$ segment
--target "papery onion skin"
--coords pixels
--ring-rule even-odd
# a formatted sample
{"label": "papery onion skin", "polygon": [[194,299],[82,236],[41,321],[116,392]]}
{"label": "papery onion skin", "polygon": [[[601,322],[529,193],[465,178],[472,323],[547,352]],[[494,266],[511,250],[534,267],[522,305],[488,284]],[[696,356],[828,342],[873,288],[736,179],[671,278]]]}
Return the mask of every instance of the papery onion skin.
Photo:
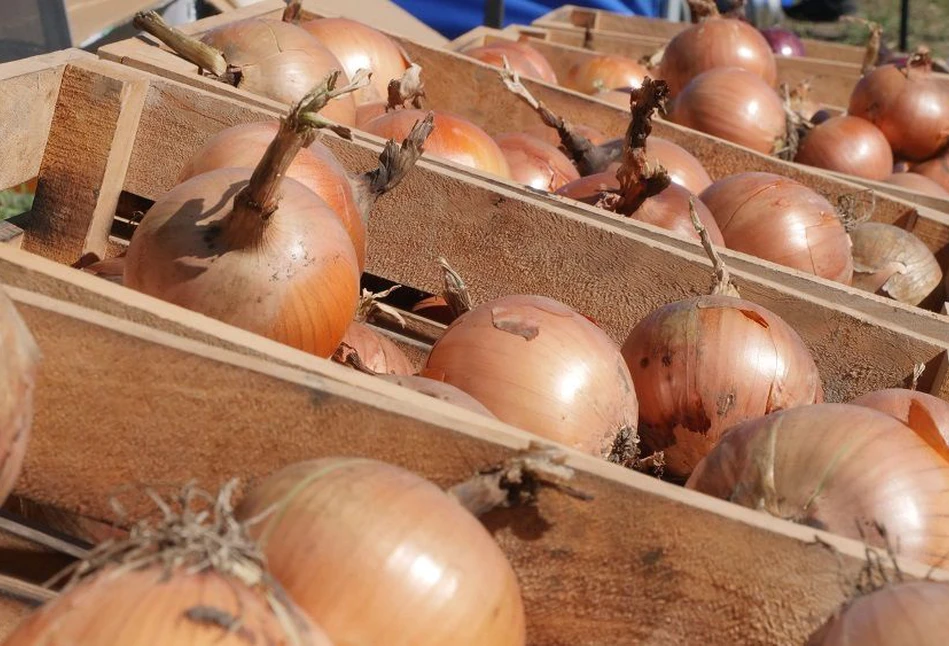
{"label": "papery onion skin", "polygon": [[850,239],[833,206],[819,194],[794,180],[770,173],[749,172],[729,176],[714,183],[699,196],[715,217],[728,248],[845,284],[851,284],[853,272]]}
{"label": "papery onion skin", "polygon": [[[120,572],[104,570],[45,604],[23,620],[4,642],[4,646],[43,646],[51,644],[121,644],[125,646],[152,646],[157,643],[199,646],[247,646],[252,643],[276,646],[293,646],[299,643],[287,630],[273,611],[263,593],[252,590],[236,580],[211,572],[193,574],[179,570],[169,573],[165,567]],[[202,607],[218,610],[221,617],[239,618],[239,629],[230,630],[209,620],[189,619],[186,614]],[[301,615],[296,618],[309,632],[308,646],[334,646],[325,633]]]}
{"label": "papery onion skin", "polygon": [[429,378],[411,375],[379,375],[385,380],[445,402],[458,406],[487,417],[498,419],[486,407],[469,394],[452,385]]}
{"label": "papery onion skin", "polygon": [[944,152],[926,161],[913,165],[909,171],[919,174],[935,182],[948,192],[949,190],[949,152]]}
{"label": "papery onion skin", "polygon": [[897,388],[874,391],[856,398],[849,403],[870,408],[894,417],[912,429],[945,459],[949,462],[949,403],[930,394],[913,390]]}
{"label": "papery onion skin", "polygon": [[907,73],[894,65],[885,65],[876,68],[862,77],[855,87],[851,95],[848,113],[872,122],[882,131],[891,145],[894,155],[913,161],[921,161],[931,158],[949,142],[949,87],[922,69],[910,69]]}
{"label": "papery onion skin", "polygon": [[[285,22],[260,18],[250,18],[217,26],[201,35],[201,40],[221,51],[229,64],[240,68],[240,81],[238,87],[283,103],[296,103],[334,70],[342,70],[342,63],[314,37],[299,27]],[[321,116],[344,125],[355,125],[355,101],[351,95],[343,95],[332,101],[321,111]],[[340,87],[348,83],[349,78],[343,73],[339,80]]]}
{"label": "papery onion skin", "polygon": [[0,505],[7,498],[20,474],[29,438],[33,415],[33,395],[40,354],[35,341],[11,301],[0,286]]}
{"label": "papery onion skin", "polygon": [[749,72],[734,68],[716,68],[694,78],[679,94],[673,102],[668,117],[674,123],[710,134],[765,154],[772,154],[786,131],[786,119],[781,100],[775,91],[757,76]]}
{"label": "papery onion skin", "polygon": [[676,96],[697,76],[712,69],[727,68],[740,68],[758,77],[769,87],[774,87],[777,81],[777,66],[771,47],[765,37],[749,24],[738,20],[723,18],[709,18],[680,32],[667,44],[660,63],[658,76],[668,84],[672,97]]}
{"label": "papery onion skin", "polygon": [[[659,194],[646,199],[640,207],[629,217],[634,220],[648,223],[675,233],[684,238],[699,241],[700,237],[691,220],[689,201],[693,194],[676,184],[672,184]],[[562,187],[556,194],[590,204],[595,205],[605,190],[619,190],[619,184],[614,169],[604,172],[583,177]],[[700,200],[695,199],[696,214],[706,229],[713,244],[724,247],[724,240],[717,224],[710,211]]]}
{"label": "papery onion skin", "polygon": [[435,485],[401,468],[370,460],[333,458],[294,464],[275,473],[250,492],[237,510],[238,518],[248,519],[275,510],[250,529],[263,547],[271,573],[301,609],[317,622],[336,644],[385,644],[389,646],[483,645],[522,646],[525,642],[524,610],[515,574],[495,541],[478,520]]}
{"label": "papery onion skin", "polygon": [[579,179],[579,174],[570,159],[556,147],[538,138],[522,133],[506,133],[495,138],[496,143],[500,146],[509,166],[511,179],[536,189],[551,192],[572,181]]}
{"label": "papery onion skin", "polygon": [[[444,112],[435,112],[434,129],[425,143],[425,152],[430,155],[445,158],[458,164],[506,178],[510,178],[510,170],[503,153],[495,141],[479,127],[464,118]],[[363,129],[368,133],[387,139],[402,141],[408,134],[416,122],[423,120],[427,113],[421,110],[406,109],[393,111],[378,117],[364,124]]]}
{"label": "papery onion skin", "polygon": [[499,40],[480,46],[469,48],[462,51],[465,55],[498,67],[503,67],[503,58],[506,57],[511,68],[523,77],[533,78],[548,83],[556,85],[558,81],[555,71],[545,57],[533,47],[526,43]]}
{"label": "papery onion skin", "polygon": [[873,180],[882,180],[892,174],[893,156],[888,141],[881,131],[869,121],[848,115],[842,115],[828,119],[807,133],[800,145],[795,161],[803,164]]}
{"label": "papery onion skin", "polygon": [[341,342],[356,352],[363,364],[369,369],[378,374],[410,375],[415,372],[415,368],[399,347],[383,334],[379,333],[365,324],[354,321],[349,325]]}
{"label": "papery onion skin", "polygon": [[859,540],[863,531],[869,544],[885,547],[883,539],[872,529],[875,522],[885,527],[890,543],[899,547],[900,556],[935,564],[949,552],[946,509],[949,504],[949,464],[910,429],[888,415],[864,407],[842,404],[824,404],[794,408],[743,423],[730,429],[692,475],[687,487],[734,503],[813,527]]}
{"label": "papery onion skin", "polygon": [[949,192],[936,182],[924,175],[916,172],[894,172],[884,179],[884,182],[895,186],[941,199],[949,200]]}
{"label": "papery onion skin", "polygon": [[810,637],[805,646],[903,646],[911,644],[915,646],[943,646],[949,630],[949,614],[944,610],[949,604],[949,585],[942,581],[924,580],[892,583],[882,588],[854,599],[832,615],[824,625]]}
{"label": "papery onion skin", "polygon": [[[286,176],[298,181],[322,198],[338,215],[354,244],[360,269],[364,268],[368,213],[364,213],[356,201],[348,172],[324,144],[316,141],[307,148],[299,151],[286,172]],[[203,173],[223,168],[254,168],[260,161],[264,153],[277,134],[279,124],[275,121],[242,124],[223,130],[209,140],[195,153],[180,172],[177,183],[181,183]]]}
{"label": "papery onion skin", "polygon": [[762,35],[768,43],[774,54],[786,57],[801,57],[806,56],[805,46],[798,35],[787,29],[779,27],[772,27],[761,30]]}
{"label": "papery onion skin", "polygon": [[401,50],[391,38],[363,23],[345,18],[323,18],[300,23],[300,27],[312,35],[338,59],[347,75],[351,78],[361,69],[366,69],[372,72],[369,85],[356,91],[353,96],[357,105],[373,101],[386,100],[388,96],[387,89],[389,81],[400,78],[408,67]]}
{"label": "papery onion skin", "polygon": [[590,57],[572,66],[560,84],[566,87],[584,94],[592,95],[603,90],[611,90],[620,88],[635,89],[640,87],[644,78],[649,75],[649,70],[643,65],[631,59],[614,55],[604,54]]}
{"label": "papery onion skin", "polygon": [[708,295],[671,303],[654,311],[633,328],[622,347],[622,353],[632,375],[640,405],[640,437],[649,451],[664,451],[666,472],[680,478],[686,477],[729,429],[736,424],[781,409],[812,404],[823,399],[820,376],[810,353],[796,332],[775,314],[749,301],[724,295]]}
{"label": "papery onion skin", "polygon": [[934,255],[922,241],[910,232],[894,225],[872,222],[865,222],[856,226],[850,234],[853,244],[854,273],[852,283],[854,287],[876,293],[881,293],[901,302],[913,305],[919,305],[943,283],[943,272]]}
{"label": "papery onion skin", "polygon": [[242,249],[240,243],[231,244],[225,220],[233,213],[232,199],[250,181],[251,169],[219,169],[195,177],[165,193],[148,211],[130,242],[125,266],[124,285],[322,357],[329,357],[336,349],[355,313],[359,292],[359,267],[352,241],[334,210],[305,186],[289,178],[282,180],[280,203],[260,235],[256,229],[250,236],[262,235],[262,242]]}
{"label": "papery onion skin", "polygon": [[[525,133],[543,140],[553,145],[560,147],[561,141],[556,129],[541,124],[527,129]],[[601,131],[586,125],[579,124],[573,126],[574,132],[587,138],[594,145],[599,145],[611,138]]]}
{"label": "papery onion skin", "polygon": [[620,431],[635,431],[638,412],[636,397],[628,371],[616,345],[599,327],[567,306],[547,297],[515,295],[500,298],[478,306],[455,321],[435,344],[420,374],[454,385],[477,399],[502,421],[549,439],[597,456],[608,456]]}

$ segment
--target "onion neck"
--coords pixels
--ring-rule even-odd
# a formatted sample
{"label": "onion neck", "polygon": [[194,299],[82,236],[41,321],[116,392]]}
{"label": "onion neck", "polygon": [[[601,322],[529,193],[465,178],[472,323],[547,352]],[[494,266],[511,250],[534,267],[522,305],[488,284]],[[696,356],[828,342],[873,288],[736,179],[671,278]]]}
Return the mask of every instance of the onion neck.
{"label": "onion neck", "polygon": [[693,226],[698,234],[702,245],[712,263],[715,276],[715,281],[710,291],[710,295],[723,295],[740,298],[740,293],[732,281],[729,269],[712,243],[706,228],[699,219],[695,206],[695,196],[690,196],[689,210]]}
{"label": "onion neck", "polygon": [[302,9],[302,5],[301,0],[288,0],[285,8],[283,12],[281,20],[287,23],[296,24],[300,20]]}
{"label": "onion neck", "polygon": [[417,110],[422,108],[421,99],[425,97],[425,88],[421,76],[422,67],[410,61],[407,54],[401,46],[399,47],[404,59],[410,64],[400,78],[390,80],[387,87],[388,98],[386,111],[404,108],[407,103]]}
{"label": "onion neck", "polygon": [[715,0],[688,0],[688,4],[690,11],[691,19],[693,24],[697,24],[706,19],[721,16]]}
{"label": "onion neck", "polygon": [[221,51],[194,38],[171,26],[155,11],[145,11],[137,14],[133,21],[135,27],[144,31],[157,38],[177,54],[186,60],[196,65],[202,70],[206,70],[218,78],[227,81],[229,77],[235,76],[235,69],[230,67]]}
{"label": "onion neck", "polygon": [[452,268],[444,257],[438,257],[438,263],[443,273],[443,297],[452,313],[455,319],[460,317],[470,311],[473,307],[472,300],[468,291],[467,285],[460,274]]}

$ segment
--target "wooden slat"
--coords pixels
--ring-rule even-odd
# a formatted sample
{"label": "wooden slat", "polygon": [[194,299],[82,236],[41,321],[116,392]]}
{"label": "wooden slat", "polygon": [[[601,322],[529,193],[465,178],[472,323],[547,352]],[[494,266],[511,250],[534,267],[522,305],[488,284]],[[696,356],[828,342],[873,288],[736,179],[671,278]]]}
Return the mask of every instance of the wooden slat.
{"label": "wooden slat", "polygon": [[[109,497],[128,484],[173,486],[194,478],[211,488],[236,475],[252,482],[285,464],[303,459],[344,454],[382,459],[408,468],[442,485],[459,481],[481,466],[495,463],[527,443],[525,433],[325,362],[325,377],[226,352],[20,290],[9,290],[45,355],[37,386],[35,426],[25,469],[17,488],[24,497],[104,519],[110,516]],[[686,643],[733,644],[798,643],[843,599],[838,577],[855,572],[862,564],[862,549],[850,540],[825,537],[843,553],[843,573],[831,553],[811,543],[819,533],[663,483],[569,451],[569,463],[580,471],[576,485],[595,497],[587,503],[554,493],[543,493],[536,511],[498,512],[485,520],[512,562],[523,587],[531,645],[643,643]],[[132,513],[143,512],[145,503],[129,498]],[[924,574],[924,567],[906,564],[911,576]],[[134,397],[116,398],[114,394],[134,388]]]}
{"label": "wooden slat", "polygon": [[6,245],[18,248],[22,246],[24,231],[16,226],[6,221],[0,221],[0,245]]}

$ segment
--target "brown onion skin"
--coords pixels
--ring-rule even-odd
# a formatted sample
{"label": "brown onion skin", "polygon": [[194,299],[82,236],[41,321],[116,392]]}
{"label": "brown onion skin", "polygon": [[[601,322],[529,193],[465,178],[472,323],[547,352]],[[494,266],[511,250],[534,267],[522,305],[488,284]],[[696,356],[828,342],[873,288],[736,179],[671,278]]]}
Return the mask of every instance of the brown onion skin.
{"label": "brown onion skin", "polygon": [[520,75],[556,85],[558,81],[555,71],[545,57],[534,48],[527,44],[514,41],[495,41],[484,45],[466,49],[461,52],[467,56],[497,67],[502,67],[505,56],[512,69]]}
{"label": "brown onion skin", "polygon": [[[247,587],[236,579],[210,572],[195,574],[178,569],[170,573],[164,567],[157,566],[142,570],[131,570],[120,573],[109,570],[96,574],[43,605],[22,621],[3,643],[7,646],[40,646],[54,644],[118,644],[125,646],[152,646],[157,643],[199,646],[247,646],[252,643],[276,646],[293,646],[299,642],[288,633],[278,617],[271,609],[264,594]],[[240,630],[232,630],[183,619],[190,609],[210,606],[229,616],[240,617]],[[298,612],[297,619],[309,630],[309,646],[334,646],[323,631]]]}
{"label": "brown onion skin", "polygon": [[[651,224],[670,231],[684,238],[699,241],[700,237],[692,223],[689,205],[691,193],[677,184],[672,184],[659,194],[646,199],[642,205],[629,217],[634,220]],[[556,194],[590,204],[594,206],[604,191],[619,189],[619,182],[616,177],[614,169],[605,172],[583,177],[562,187]],[[697,215],[705,227],[713,244],[725,247],[723,237],[713,216],[706,206],[696,198],[695,205]]]}
{"label": "brown onion skin", "polygon": [[[250,18],[218,26],[202,34],[201,40],[221,51],[229,64],[239,67],[241,71],[238,87],[283,103],[296,103],[332,71],[342,69],[341,62],[314,37],[296,25],[262,18]],[[355,125],[355,101],[351,95],[344,95],[330,102],[320,112],[321,116],[344,125]],[[346,75],[341,75],[339,82],[340,87],[349,81]]]}
{"label": "brown onion skin", "polygon": [[677,96],[694,78],[707,71],[720,68],[740,68],[758,77],[769,87],[774,87],[777,81],[777,67],[773,53],[766,39],[750,24],[738,20],[713,17],[680,32],[666,46],[659,68],[658,76],[668,84],[672,97]]}
{"label": "brown onion skin", "polygon": [[892,416],[915,431],[928,445],[949,462],[949,403],[930,394],[902,388],[894,388],[874,391],[856,398],[849,403],[854,405],[867,407]]}
{"label": "brown onion skin", "polygon": [[934,255],[923,242],[912,233],[894,225],[872,222],[865,222],[856,226],[850,234],[853,245],[852,252],[854,265],[853,286],[863,290],[882,294],[911,305],[918,305],[928,298],[943,283],[943,272]]}
{"label": "brown onion skin", "polygon": [[649,136],[646,143],[646,152],[650,165],[660,164],[665,168],[673,182],[683,187],[697,196],[713,183],[711,178],[699,160],[682,147],[668,140],[659,137]]}
{"label": "brown onion skin", "polygon": [[[286,176],[298,181],[322,198],[337,214],[352,239],[357,254],[360,270],[364,267],[367,241],[366,221],[369,215],[361,210],[355,198],[348,173],[328,148],[316,140],[309,148],[299,151],[287,171]],[[200,174],[222,168],[254,168],[260,161],[264,153],[276,135],[279,127],[278,121],[241,124],[221,131],[202,146],[185,165],[178,177],[179,184]]]}
{"label": "brown onion skin", "polygon": [[[480,128],[464,118],[444,112],[435,112],[434,129],[424,145],[426,153],[447,159],[461,165],[505,178],[510,178],[510,170],[504,155],[500,148],[492,138]],[[416,122],[423,120],[427,113],[421,110],[411,109],[391,111],[364,124],[363,129],[367,132],[385,139],[404,140]]]}
{"label": "brown onion skin", "polygon": [[126,258],[124,280],[126,286],[325,358],[334,353],[356,311],[359,294],[359,268],[352,242],[335,211],[316,194],[289,177],[281,181],[279,205],[260,234],[256,228],[250,239],[260,235],[262,239],[243,248],[228,237],[245,235],[242,230],[232,234],[226,223],[232,212],[233,197],[250,181],[251,169],[219,169],[195,177],[169,191],[150,208],[134,234]]}
{"label": "brown onion skin", "polygon": [[868,408],[844,404],[825,404],[789,409],[732,427],[693,473],[686,487],[782,518],[859,540],[863,531],[869,544],[885,547],[884,542],[872,528],[874,521],[885,527],[891,544],[898,547],[900,556],[935,564],[949,551],[945,509],[949,503],[949,464],[906,426],[890,416]]}
{"label": "brown onion skin", "polygon": [[564,185],[579,178],[579,174],[570,159],[556,147],[533,136],[521,133],[506,133],[495,138],[496,143],[500,146],[509,166],[511,179],[536,189],[552,192]]}
{"label": "brown onion skin", "polygon": [[785,115],[781,100],[775,91],[757,76],[749,72],[734,68],[716,68],[694,78],[679,94],[673,102],[668,117],[674,123],[710,134],[765,154],[773,154],[779,140],[786,134]]}
{"label": "brown onion skin", "polygon": [[883,180],[891,174],[893,163],[893,155],[888,141],[881,131],[869,121],[848,115],[841,115],[827,120],[817,126],[806,135],[800,145],[795,161],[803,164],[873,180]]}
{"label": "brown onion skin", "polygon": [[456,387],[446,383],[425,377],[410,375],[379,375],[385,380],[426,395],[493,419],[498,419],[487,408],[473,397]]}
{"label": "brown onion skin", "polygon": [[872,122],[881,130],[889,142],[895,155],[911,161],[921,161],[931,158],[949,142],[949,88],[929,73],[919,69],[911,69],[906,73],[895,65],[882,65],[863,76],[855,87],[851,95],[848,113]]}
{"label": "brown onion skin", "polygon": [[408,67],[407,63],[398,45],[386,35],[363,23],[345,18],[322,18],[298,24],[301,28],[311,34],[339,60],[345,72],[351,79],[359,69],[367,69],[373,72],[367,87],[357,90],[353,95],[357,105],[373,101],[386,100],[388,96],[387,88],[390,80],[400,78]]}
{"label": "brown onion skin", "polygon": [[833,206],[819,194],[795,181],[775,174],[750,172],[729,176],[714,183],[699,196],[715,217],[728,248],[750,254],[760,258],[844,284],[851,284],[853,272],[850,239]]}
{"label": "brown onion skin", "polygon": [[[644,78],[649,75],[648,69],[637,61],[620,56],[604,54],[597,56],[592,56],[574,65],[568,72],[566,77],[560,82],[563,86],[585,94],[592,95],[602,90],[611,90],[620,88],[635,89],[640,87]],[[627,108],[629,100],[627,97]]]}
{"label": "brown onion skin", "polygon": [[493,538],[474,516],[432,483],[398,467],[363,459],[332,458],[294,464],[276,472],[249,493],[236,512],[241,519],[255,518],[272,507],[275,511],[250,529],[264,549],[270,571],[300,608],[324,629],[335,644],[383,644],[390,646],[480,645],[521,646],[525,643],[525,618],[519,587],[513,570]]}
{"label": "brown onion skin", "polygon": [[[523,132],[543,140],[552,145],[560,147],[561,143],[560,137],[555,129],[542,124],[529,128]],[[606,142],[610,138],[601,131],[586,125],[573,125],[574,132],[587,138],[594,145],[599,145]]]}
{"label": "brown onion skin", "polygon": [[361,129],[368,123],[374,119],[387,113],[387,101],[375,101],[361,104],[356,107],[356,126]]}
{"label": "brown onion skin", "polygon": [[837,612],[833,613],[824,625],[810,637],[805,646],[903,646],[911,644],[915,646],[944,646],[946,637],[949,632],[949,613],[944,612],[949,603],[949,585],[942,581],[923,580],[891,583],[875,591],[853,599]]}
{"label": "brown onion skin", "polygon": [[349,325],[340,344],[345,344],[355,351],[364,365],[377,374],[410,375],[414,373],[415,369],[405,354],[397,345],[384,335],[377,332],[365,324],[355,321]]}
{"label": "brown onion skin", "polygon": [[0,505],[6,499],[20,473],[25,455],[33,417],[33,396],[37,371],[40,358],[40,352],[32,336],[11,301],[0,286]]}
{"label": "brown onion skin", "polygon": [[601,329],[583,316],[562,304],[546,297],[517,295],[504,297],[480,305],[453,322],[434,346],[420,374],[454,385],[477,399],[502,421],[584,452],[600,456],[608,455],[619,432],[625,429],[635,431],[638,407],[628,371],[616,345]]}
{"label": "brown onion skin", "polygon": [[894,172],[882,181],[901,188],[931,196],[936,198],[949,200],[949,192],[939,184],[925,175],[915,172]]}
{"label": "brown onion skin", "polygon": [[417,302],[411,309],[412,312],[428,319],[447,325],[457,318],[442,296],[434,295]]}
{"label": "brown onion skin", "polygon": [[672,303],[654,311],[633,328],[622,347],[622,353],[632,375],[640,405],[640,435],[646,449],[664,452],[667,473],[679,478],[685,478],[733,425],[777,410],[812,404],[823,399],[820,376],[810,353],[796,332],[775,314],[749,301],[724,295],[707,295]]}
{"label": "brown onion skin", "polygon": [[929,160],[913,165],[909,171],[923,176],[933,181],[938,184],[947,191],[949,191],[949,152],[945,152],[936,156]]}

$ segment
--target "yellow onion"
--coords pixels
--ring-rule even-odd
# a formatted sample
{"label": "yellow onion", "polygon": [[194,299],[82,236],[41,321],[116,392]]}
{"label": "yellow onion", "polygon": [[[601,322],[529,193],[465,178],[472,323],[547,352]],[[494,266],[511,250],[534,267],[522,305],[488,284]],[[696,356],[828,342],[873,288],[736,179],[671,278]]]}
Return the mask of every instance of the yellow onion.
{"label": "yellow onion", "polygon": [[848,115],[843,115],[830,118],[818,125],[804,136],[794,161],[804,164],[873,180],[882,180],[891,174],[893,163],[893,155],[888,141],[881,131],[869,121]]}
{"label": "yellow onion", "polygon": [[6,499],[20,473],[28,442],[33,415],[33,392],[40,355],[35,341],[10,300],[0,286],[0,505]]}
{"label": "yellow onion", "polygon": [[945,190],[949,192],[949,152],[943,152],[926,161],[914,165],[909,169],[913,173],[921,175],[935,182]]}
{"label": "yellow onion", "polygon": [[494,139],[500,147],[508,163],[511,179],[536,189],[552,192],[569,182],[579,179],[579,174],[570,159],[556,147],[533,136],[521,133],[510,133],[500,135]]}
{"label": "yellow onion", "polygon": [[547,297],[514,295],[481,304],[454,321],[435,344],[420,374],[454,385],[477,399],[502,421],[585,452],[602,456],[609,454],[618,435],[635,431],[638,407],[629,373],[615,344],[598,326],[566,306]]}
{"label": "yellow onion", "polygon": [[[585,94],[592,95],[602,90],[624,89],[635,89],[640,87],[644,78],[649,74],[648,68],[634,60],[615,55],[604,54],[586,58],[572,66],[562,81],[563,86]],[[626,98],[626,107],[628,108],[630,98]]]}
{"label": "yellow onion", "polygon": [[933,564],[940,563],[949,549],[949,519],[945,512],[949,503],[949,464],[910,429],[889,415],[864,407],[842,404],[823,404],[782,411],[731,428],[694,472],[687,484],[689,488],[782,518],[852,538],[865,538],[871,544],[885,548],[887,542],[873,529],[878,523],[901,556]]}
{"label": "yellow onion", "polygon": [[323,628],[335,644],[384,644],[388,646],[468,645],[519,646],[525,644],[525,617],[518,584],[511,566],[487,530],[464,507],[428,481],[398,467],[366,459],[324,459],[295,464],[278,471],[252,490],[236,511],[241,519],[264,516],[252,529],[266,555],[269,568],[294,602]]}
{"label": "yellow onion", "polygon": [[486,407],[471,396],[458,388],[449,384],[425,377],[410,375],[379,375],[380,378],[385,380],[445,402],[491,418],[496,418]]}
{"label": "yellow onion", "polygon": [[465,55],[497,67],[503,67],[504,58],[507,58],[508,63],[515,72],[524,77],[532,78],[556,85],[558,81],[555,72],[545,57],[533,47],[526,43],[506,40],[497,40],[484,45],[473,47],[463,50]]}
{"label": "yellow onion", "polygon": [[924,580],[893,583],[853,599],[832,615],[823,626],[810,637],[806,646],[939,646],[943,646],[949,630],[949,614],[945,610],[949,602],[949,585],[941,581]]}
{"label": "yellow onion", "polygon": [[949,192],[938,183],[926,176],[915,171],[911,172],[904,171],[892,173],[882,181],[895,186],[941,199],[949,200]]}
{"label": "yellow onion", "polygon": [[415,372],[414,367],[405,354],[396,344],[384,335],[376,331],[364,323],[353,321],[347,329],[341,342],[345,355],[347,346],[352,351],[356,352],[360,360],[365,367],[377,374],[410,375]]}
{"label": "yellow onion", "polygon": [[849,285],[854,271],[850,239],[833,206],[819,194],[794,180],[770,173],[745,172],[727,177],[715,182],[699,196],[715,217],[728,248]]}
{"label": "yellow onion", "polygon": [[698,75],[685,86],[673,102],[668,117],[674,123],[710,134],[765,154],[773,153],[786,132],[786,119],[782,101],[772,87],[750,72],[735,68],[717,68]]}
{"label": "yellow onion", "polygon": [[695,195],[699,194],[711,185],[712,181],[709,175],[699,160],[682,147],[668,140],[654,136],[649,136],[646,141],[646,153],[650,166],[660,165],[665,168],[673,183],[680,185]]}
{"label": "yellow onion", "polygon": [[810,353],[796,332],[775,314],[749,301],[725,295],[707,295],[672,303],[655,310],[633,328],[621,349],[631,373],[640,405],[640,437],[648,450],[664,452],[667,472],[676,477],[687,477],[699,462],[735,424],[782,409],[811,404],[822,399],[820,376]]}
{"label": "yellow onion", "polygon": [[902,302],[913,305],[921,304],[943,281],[943,273],[935,257],[925,244],[909,231],[893,225],[873,222],[864,222],[855,227],[851,232],[854,271],[852,285],[860,289],[885,295]]}
{"label": "yellow onion", "polygon": [[895,388],[874,391],[858,397],[850,402],[851,404],[871,408],[892,416],[912,429],[945,459],[949,460],[949,403],[933,395],[909,389]]}

